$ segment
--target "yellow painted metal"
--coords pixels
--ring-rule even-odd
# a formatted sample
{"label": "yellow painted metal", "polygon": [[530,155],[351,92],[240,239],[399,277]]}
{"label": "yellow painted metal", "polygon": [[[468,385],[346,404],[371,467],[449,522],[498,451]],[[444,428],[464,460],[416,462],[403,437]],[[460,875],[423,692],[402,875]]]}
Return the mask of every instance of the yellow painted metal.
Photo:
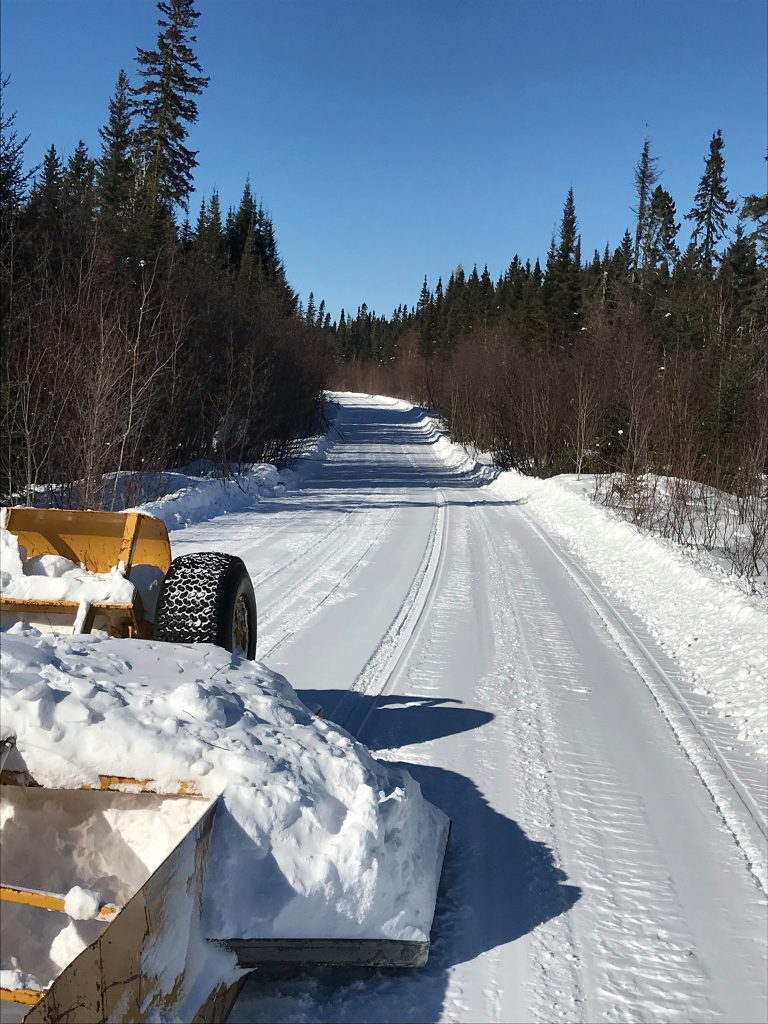
{"label": "yellow painted metal", "polygon": [[[152,565],[166,574],[171,562],[171,551],[166,527],[162,521],[141,513],[121,513],[12,507],[5,510],[7,528],[17,536],[28,557],[44,554],[58,554],[84,566],[88,571],[106,573],[122,562],[128,576],[133,566]],[[81,631],[90,632],[96,618],[103,619],[114,636],[152,639],[153,625],[145,619],[140,597],[136,591],[132,605],[96,601],[89,610]],[[43,602],[0,595],[0,611],[35,616],[65,615],[74,619],[80,607],[76,601],[54,600]]]}
{"label": "yellow painted metal", "polygon": [[[24,887],[12,886],[0,884],[0,901],[30,906],[52,911],[65,913],[65,897],[62,895]],[[103,921],[111,920],[122,909],[114,904],[107,903],[100,906],[97,918]]]}
{"label": "yellow painted metal", "polygon": [[[76,788],[85,791],[106,791],[151,794],[165,796],[203,799],[204,795],[193,780],[180,780],[174,790],[160,789],[155,780],[100,774],[98,785],[87,785]],[[0,773],[0,784],[5,785],[36,788],[44,788],[25,770],[3,769]]]}
{"label": "yellow painted metal", "polygon": [[21,988],[15,989],[11,989],[4,987],[0,987],[0,1001],[8,1001],[33,1006],[40,1002],[47,993],[43,990]]}
{"label": "yellow painted metal", "polygon": [[[135,789],[139,792],[158,793],[154,780],[107,775],[99,775],[100,787],[82,787],[86,789],[117,790]],[[193,781],[181,780],[176,790],[171,794],[165,794],[198,798],[204,796]]]}
{"label": "yellow painted metal", "polygon": [[93,572],[107,572],[122,560],[128,570],[133,565],[145,564],[159,567],[163,572],[167,572],[171,561],[170,545],[166,527],[162,521],[142,513],[128,513],[12,507],[7,510],[6,527],[16,535],[30,557],[43,554],[59,554]]}

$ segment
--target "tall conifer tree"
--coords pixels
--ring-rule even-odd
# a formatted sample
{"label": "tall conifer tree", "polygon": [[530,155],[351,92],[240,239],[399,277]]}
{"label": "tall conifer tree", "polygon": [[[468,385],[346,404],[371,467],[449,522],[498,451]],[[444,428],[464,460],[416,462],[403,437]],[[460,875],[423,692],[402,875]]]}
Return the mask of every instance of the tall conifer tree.
{"label": "tall conifer tree", "polygon": [[15,129],[15,113],[5,114],[5,91],[8,85],[8,77],[0,80],[0,214],[16,213],[21,205],[26,190],[26,186],[33,172],[25,173],[23,169],[23,150],[28,137],[20,140]]}
{"label": "tall conifer tree", "polygon": [[728,228],[727,218],[735,208],[735,201],[729,199],[726,184],[727,180],[724,171],[725,166],[722,151],[725,145],[719,128],[712,136],[708,157],[705,162],[705,170],[700,181],[691,211],[686,215],[686,219],[692,220],[694,224],[692,239],[695,245],[698,264],[710,272],[717,257],[716,250],[717,243],[727,234]]}
{"label": "tall conifer tree", "polygon": [[680,225],[675,223],[676,211],[675,204],[670,194],[660,186],[657,186],[651,198],[646,230],[643,245],[644,261],[650,269],[655,270],[662,261],[666,262],[668,270],[672,268],[679,257],[679,249],[676,242],[676,238]]}
{"label": "tall conifer tree", "polygon": [[659,175],[656,169],[657,158],[651,156],[650,149],[650,138],[645,138],[640,158],[635,169],[635,190],[637,198],[636,223],[632,260],[634,273],[642,269],[646,261],[646,255],[643,249],[643,243],[647,237],[653,187],[658,180]]}
{"label": "tall conifer tree", "polygon": [[559,232],[559,240],[557,244],[552,240],[547,259],[546,290],[546,301],[552,324],[556,330],[568,332],[577,326],[580,304],[580,243],[577,232],[577,221],[573,188],[570,188],[565,201]]}
{"label": "tall conifer tree", "polygon": [[114,94],[109,103],[108,122],[98,131],[102,141],[101,154],[97,162],[96,174],[97,194],[101,213],[111,228],[115,228],[119,222],[124,221],[131,203],[134,182],[133,176],[130,87],[126,72],[120,70]]}
{"label": "tall conifer tree", "polygon": [[142,84],[133,90],[134,108],[140,119],[135,136],[135,149],[138,175],[151,208],[158,205],[170,214],[177,205],[185,208],[191,191],[193,170],[197,166],[196,151],[187,148],[188,126],[197,121],[197,106],[194,97],[201,94],[210,80],[201,74],[201,67],[191,46],[197,41],[193,30],[199,14],[193,6],[193,0],[159,0],[158,38],[156,50],[138,49],[136,59]]}

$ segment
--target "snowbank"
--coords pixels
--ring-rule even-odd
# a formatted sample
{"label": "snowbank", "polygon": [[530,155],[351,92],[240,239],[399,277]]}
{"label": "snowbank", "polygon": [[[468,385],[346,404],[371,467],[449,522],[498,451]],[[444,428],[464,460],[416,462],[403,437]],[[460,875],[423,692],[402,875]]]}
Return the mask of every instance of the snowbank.
{"label": "snowbank", "polygon": [[[322,459],[333,442],[332,432],[304,439],[301,443],[302,450],[293,468],[278,470],[273,464],[253,464],[239,467],[237,473],[230,478],[204,476],[194,470],[210,469],[210,465],[190,465],[187,472],[167,472],[162,475],[162,496],[126,511],[141,511],[161,519],[169,530],[181,528],[223,514],[245,510],[259,501],[291,488],[298,487],[312,464]],[[337,410],[333,407],[333,395],[329,395],[330,401],[325,408],[326,419],[332,425]]]}
{"label": "snowbank", "polygon": [[[282,677],[210,645],[177,645],[86,636],[55,638],[20,624],[3,633],[1,650],[0,739],[12,736],[29,774],[48,788],[95,786],[102,774],[153,780],[155,790],[174,794],[185,781],[209,799],[224,793],[214,825],[206,886],[204,932],[208,938],[384,938],[420,941],[428,940],[447,825],[446,817],[423,799],[418,785],[404,772],[374,760],[366,749],[336,725],[314,718]],[[75,880],[107,899],[119,897],[84,878]],[[133,843],[133,853],[142,851],[140,838]]]}
{"label": "snowbank", "polygon": [[161,519],[169,530],[187,526],[224,513],[243,510],[252,506],[259,500],[273,495],[283,489],[287,482],[273,465],[269,464],[252,465],[243,472],[232,478],[197,477],[179,473],[165,473],[164,478],[169,489],[166,495],[125,511],[141,511]]}

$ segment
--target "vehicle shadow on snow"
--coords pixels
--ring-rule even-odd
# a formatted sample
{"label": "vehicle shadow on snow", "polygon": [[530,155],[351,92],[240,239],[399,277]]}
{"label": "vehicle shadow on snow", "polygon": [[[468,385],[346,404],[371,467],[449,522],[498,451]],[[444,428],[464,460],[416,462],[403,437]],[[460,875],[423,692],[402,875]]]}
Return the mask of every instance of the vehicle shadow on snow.
{"label": "vehicle shadow on snow", "polygon": [[463,707],[460,700],[394,694],[375,697],[350,691],[303,689],[297,691],[299,698],[312,710],[321,707],[326,717],[340,724],[356,737],[365,722],[365,729],[361,739],[370,750],[394,749],[468,731],[483,726],[495,717],[487,711]]}
{"label": "vehicle shadow on snow", "polygon": [[[349,1022],[416,1024],[438,1021],[444,1012],[451,969],[496,948],[523,938],[548,921],[568,911],[581,896],[581,889],[568,883],[566,874],[556,866],[551,849],[544,843],[531,839],[516,822],[495,811],[471,779],[446,769],[404,762],[393,762],[417,779],[425,796],[453,820],[434,917],[430,958],[425,968],[417,971],[366,971],[358,969],[324,968],[306,972],[299,977],[254,977],[249,982],[231,1020],[278,1019],[282,1021]],[[519,983],[510,976],[508,984]]]}

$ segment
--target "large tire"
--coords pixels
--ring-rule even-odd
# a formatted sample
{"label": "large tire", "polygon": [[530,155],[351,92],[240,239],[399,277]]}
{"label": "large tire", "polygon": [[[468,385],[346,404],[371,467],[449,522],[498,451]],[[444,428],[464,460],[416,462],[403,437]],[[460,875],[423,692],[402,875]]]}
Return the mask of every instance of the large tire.
{"label": "large tire", "polygon": [[174,559],[166,575],[158,600],[155,618],[155,638],[163,641],[181,643],[212,643],[249,660],[255,659],[257,623],[256,603],[251,579],[242,560],[235,556],[214,552],[200,552],[180,556]]}

